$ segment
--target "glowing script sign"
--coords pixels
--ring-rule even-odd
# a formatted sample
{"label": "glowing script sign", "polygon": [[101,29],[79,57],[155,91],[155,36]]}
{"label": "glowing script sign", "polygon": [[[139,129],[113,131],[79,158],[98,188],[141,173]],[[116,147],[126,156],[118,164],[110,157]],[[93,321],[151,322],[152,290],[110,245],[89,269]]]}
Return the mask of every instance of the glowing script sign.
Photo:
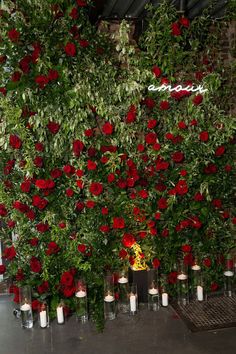
{"label": "glowing script sign", "polygon": [[154,85],[150,85],[148,88],[149,91],[158,91],[160,92],[165,91],[174,92],[172,91],[178,92],[182,91],[195,92],[204,93],[208,91],[208,89],[206,89],[202,86],[200,85],[196,86],[192,85],[188,85],[184,87],[182,85],[178,85],[174,87],[173,87],[170,85],[162,84],[162,85],[157,87]]}

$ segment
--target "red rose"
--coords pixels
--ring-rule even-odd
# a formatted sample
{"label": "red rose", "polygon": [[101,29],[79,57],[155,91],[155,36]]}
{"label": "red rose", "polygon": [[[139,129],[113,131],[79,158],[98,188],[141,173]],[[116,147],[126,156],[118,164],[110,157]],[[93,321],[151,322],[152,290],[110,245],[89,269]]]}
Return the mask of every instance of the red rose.
{"label": "red rose", "polygon": [[6,267],[4,265],[0,265],[0,275],[3,275],[6,271]]}
{"label": "red rose", "polygon": [[79,40],[79,43],[82,48],[87,48],[89,46],[89,42],[88,41],[84,39],[85,40]]}
{"label": "red rose", "polygon": [[207,142],[209,139],[209,133],[206,131],[202,131],[199,135],[199,139],[204,142]]}
{"label": "red rose", "polygon": [[39,142],[35,144],[35,150],[40,152],[44,151],[44,145],[41,143]]}
{"label": "red rose", "polygon": [[232,166],[228,164],[228,165],[225,166],[224,169],[226,172],[231,172],[232,170]]}
{"label": "red rose", "polygon": [[151,132],[145,135],[145,142],[148,144],[152,145],[156,143],[157,136],[156,133],[152,132]]}
{"label": "red rose", "polygon": [[40,89],[44,89],[47,84],[48,84],[49,80],[47,76],[43,75],[39,75],[35,77],[35,79],[36,85],[37,83]]}
{"label": "red rose", "polygon": [[39,241],[40,240],[36,237],[33,238],[29,240],[29,244],[34,247],[38,245]]}
{"label": "red rose", "polygon": [[203,265],[208,268],[211,267],[211,262],[210,258],[206,258],[204,259],[203,260]]}
{"label": "red rose", "polygon": [[9,247],[7,247],[5,248],[3,254],[3,258],[5,258],[10,261],[11,260],[13,260],[16,256],[16,251],[14,246],[13,245]]}
{"label": "red rose", "polygon": [[22,145],[22,141],[20,139],[17,135],[10,135],[9,142],[10,146],[14,149],[20,149]]}
{"label": "red rose", "polygon": [[108,215],[109,211],[110,210],[106,207],[102,207],[101,210],[102,215]]}
{"label": "red rose", "polygon": [[74,8],[72,8],[71,12],[69,14],[70,17],[75,20],[78,18],[78,10],[75,6]]}
{"label": "red rose", "polygon": [[172,160],[176,163],[178,163],[183,162],[185,157],[183,153],[179,151],[175,152],[172,154]]}
{"label": "red rose", "polygon": [[84,148],[84,144],[83,142],[79,140],[75,140],[73,143],[73,152],[76,157],[79,157]]}
{"label": "red rose", "polygon": [[179,19],[179,23],[183,26],[187,28],[190,26],[190,22],[188,18],[182,17]]}
{"label": "red rose", "polygon": [[105,233],[110,231],[110,229],[108,225],[102,225],[102,227],[101,225],[99,229],[100,231]]}
{"label": "red rose", "polygon": [[193,104],[196,105],[197,105],[201,104],[203,100],[203,96],[200,94],[199,94],[195,96],[193,100]]}
{"label": "red rose", "polygon": [[144,101],[143,102],[149,109],[153,109],[155,106],[155,101],[150,97],[146,97]]}
{"label": "red rose", "polygon": [[119,258],[124,259],[126,258],[128,254],[126,250],[125,249],[121,249],[119,252]]}
{"label": "red rose", "polygon": [[14,82],[18,82],[19,81],[21,77],[21,73],[18,71],[17,71],[13,73],[11,77],[11,81]]}
{"label": "red rose", "polygon": [[215,154],[215,156],[219,157],[223,155],[225,152],[225,148],[222,144],[222,146],[220,146],[216,149]]}
{"label": "red rose", "polygon": [[169,235],[169,230],[166,228],[162,230],[161,235],[163,237],[168,237]]}
{"label": "red rose", "polygon": [[125,228],[125,220],[121,217],[114,217],[113,220],[113,226],[111,226],[115,229],[121,229]]}
{"label": "red rose", "polygon": [[203,195],[199,192],[197,192],[194,197],[194,200],[197,201],[203,201],[205,199]]}
{"label": "red rose", "polygon": [[133,235],[131,234],[125,233],[122,238],[122,243],[124,247],[131,248],[134,244],[136,241]]}
{"label": "red rose", "polygon": [[154,258],[152,262],[153,268],[155,269],[159,268],[160,264],[160,260],[158,258]]}
{"label": "red rose", "polygon": [[112,134],[114,129],[112,124],[108,122],[106,122],[102,127],[102,132],[106,135],[110,135]]}
{"label": "red rose", "polygon": [[47,125],[48,130],[53,134],[55,134],[59,131],[60,127],[60,124],[52,121],[49,121]]}
{"label": "red rose", "polygon": [[1,92],[3,96],[6,96],[7,91],[5,87],[0,87],[0,94]]}
{"label": "red rose", "polygon": [[164,100],[160,102],[160,109],[163,110],[168,110],[170,107],[170,105],[168,101]]}
{"label": "red rose", "polygon": [[160,209],[164,209],[168,208],[168,206],[167,199],[163,197],[164,198],[160,198],[158,202],[158,208]]}
{"label": "red rose", "polygon": [[72,273],[68,271],[66,271],[61,275],[60,284],[64,286],[71,287],[73,285],[74,279]]}
{"label": "red rose", "polygon": [[84,0],[77,0],[77,5],[80,7],[86,7],[87,6],[87,2]]}
{"label": "red rose", "polygon": [[41,168],[43,167],[43,158],[39,156],[38,156],[34,158],[34,164],[36,167]]}
{"label": "red rose", "polygon": [[78,247],[78,251],[83,254],[85,253],[87,248],[85,244],[79,244]]}
{"label": "red rose", "polygon": [[188,186],[185,180],[179,180],[175,187],[175,190],[177,194],[182,195],[186,194],[188,191]]}
{"label": "red rose", "polygon": [[58,71],[53,69],[50,69],[48,73],[48,80],[50,81],[57,80],[59,77]]}
{"label": "red rose", "polygon": [[126,123],[133,123],[136,119],[136,111],[131,110],[131,111],[128,112],[126,116]]}
{"label": "red rose", "polygon": [[216,282],[212,282],[210,286],[211,291],[213,291],[213,292],[217,290],[219,287],[219,286]]}
{"label": "red rose", "polygon": [[5,217],[8,213],[5,205],[1,203],[0,204],[0,216]]}
{"label": "red rose", "polygon": [[100,195],[103,191],[103,187],[102,183],[96,182],[92,182],[89,188],[90,193],[96,196]]}
{"label": "red rose", "polygon": [[49,242],[47,247],[49,248],[46,251],[46,255],[49,255],[56,254],[60,251],[60,247],[58,246],[56,242],[53,241]]}
{"label": "red rose", "polygon": [[70,42],[69,42],[65,45],[64,49],[67,55],[70,56],[74,57],[76,54],[76,47],[74,43]]}
{"label": "red rose", "polygon": [[179,129],[186,129],[187,127],[186,123],[184,121],[180,121],[179,123],[178,121],[178,125]]}
{"label": "red rose", "polygon": [[17,281],[21,281],[24,280],[25,276],[23,270],[22,269],[18,269],[17,274],[16,272],[16,277],[15,277]]}
{"label": "red rose", "polygon": [[22,182],[20,186],[22,192],[29,193],[30,191],[31,186],[31,182],[30,180],[26,180]]}
{"label": "red rose", "polygon": [[208,164],[204,169],[204,171],[206,174],[210,174],[217,173],[218,169],[216,165],[212,163]]}
{"label": "red rose", "polygon": [[182,252],[188,253],[189,252],[191,252],[192,248],[189,244],[184,244],[184,246],[183,244],[181,248]]}
{"label": "red rose", "polygon": [[87,162],[87,166],[88,170],[96,170],[97,169],[97,165],[96,162],[92,161],[93,160],[88,160]]}
{"label": "red rose", "polygon": [[14,43],[18,41],[20,36],[20,32],[18,32],[15,28],[8,31],[8,38]]}
{"label": "red rose", "polygon": [[54,181],[50,179],[45,180],[41,179],[43,180],[39,179],[41,180],[36,180],[35,185],[37,187],[41,189],[51,189],[55,187],[55,183]]}
{"label": "red rose", "polygon": [[76,205],[76,210],[77,212],[81,212],[84,208],[85,206],[84,202],[77,202]]}
{"label": "red rose", "polygon": [[[8,228],[10,228],[11,229],[15,227],[16,223],[16,222],[12,220],[8,220],[7,223]],[[1,214],[1,207],[0,209],[0,216]]]}
{"label": "red rose", "polygon": [[37,288],[38,293],[41,294],[47,293],[49,290],[49,285],[48,281],[43,281]]}
{"label": "red rose", "polygon": [[150,196],[149,195],[148,191],[143,189],[144,190],[140,190],[138,193],[138,194],[142,199],[146,199]]}
{"label": "red rose", "polygon": [[67,287],[63,289],[63,295],[67,298],[72,297],[74,294],[76,290],[77,289],[73,286],[71,287]]}
{"label": "red rose", "polygon": [[179,36],[181,35],[181,31],[178,23],[173,23],[171,26],[172,31],[172,35],[175,36]]}
{"label": "red rose", "polygon": [[147,125],[148,129],[152,129],[155,128],[156,124],[157,126],[157,120],[153,119],[149,119],[151,120],[148,120],[148,124]]}
{"label": "red rose", "polygon": [[84,135],[87,137],[92,137],[94,133],[94,130],[92,129],[87,129],[84,131]]}
{"label": "red rose", "polygon": [[37,273],[41,272],[42,268],[41,262],[37,259],[39,258],[33,257],[32,257],[30,261],[30,268],[32,272]]}
{"label": "red rose", "polygon": [[41,233],[47,232],[48,231],[50,227],[49,227],[48,223],[38,223],[36,226],[37,231]]}
{"label": "red rose", "polygon": [[35,299],[32,301],[32,310],[34,311],[38,311],[39,307],[41,303],[40,304],[39,300]]}
{"label": "red rose", "polygon": [[161,76],[162,72],[160,68],[155,65],[154,65],[152,69],[152,71],[156,78],[159,78]]}
{"label": "red rose", "polygon": [[67,190],[66,188],[66,196],[68,197],[72,197],[74,195],[74,191],[72,189],[68,188]]}
{"label": "red rose", "polygon": [[32,198],[32,205],[36,207],[41,210],[46,209],[44,208],[48,205],[48,201],[44,198],[42,198],[38,195],[34,195]]}
{"label": "red rose", "polygon": [[74,166],[69,165],[65,165],[63,168],[64,173],[68,176],[73,175],[75,173],[75,169]]}
{"label": "red rose", "polygon": [[7,56],[5,55],[1,55],[0,58],[0,64],[5,63],[7,58]]}
{"label": "red rose", "polygon": [[168,283],[171,284],[176,284],[177,280],[178,273],[175,271],[173,271],[169,273],[168,276]]}
{"label": "red rose", "polygon": [[62,176],[62,171],[58,168],[53,169],[50,173],[51,177],[54,179],[58,178]]}
{"label": "red rose", "polygon": [[213,199],[212,204],[215,208],[221,208],[222,206],[222,201],[219,199]]}
{"label": "red rose", "polygon": [[86,202],[86,207],[90,209],[94,208],[96,204],[96,202],[89,200]]}

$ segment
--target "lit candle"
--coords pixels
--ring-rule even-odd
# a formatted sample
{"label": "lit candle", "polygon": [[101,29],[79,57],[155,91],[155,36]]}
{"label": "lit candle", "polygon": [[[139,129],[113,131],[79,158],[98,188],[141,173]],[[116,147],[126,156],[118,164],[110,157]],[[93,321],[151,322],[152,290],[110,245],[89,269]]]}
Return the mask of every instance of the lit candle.
{"label": "lit candle", "polygon": [[57,309],[57,320],[58,324],[60,324],[64,323],[64,317],[63,306],[58,306]]}
{"label": "lit candle", "polygon": [[158,289],[157,289],[153,287],[154,288],[149,289],[148,293],[151,295],[157,295],[158,293]]}
{"label": "lit candle", "polygon": [[230,277],[234,276],[234,272],[229,270],[227,271],[225,271],[224,274],[225,276]]}
{"label": "lit candle", "polygon": [[40,312],[40,326],[43,328],[47,327],[47,314],[46,310],[44,310]]}
{"label": "lit candle", "polygon": [[135,312],[136,310],[136,296],[132,294],[131,296],[130,294],[130,310],[131,312]]}
{"label": "lit candle", "polygon": [[192,270],[196,270],[197,271],[201,269],[202,268],[198,265],[196,264],[191,267]]}
{"label": "lit candle", "polygon": [[123,284],[128,283],[128,279],[126,277],[122,276],[122,277],[118,279],[118,283],[119,283]]}
{"label": "lit candle", "polygon": [[197,287],[197,300],[199,301],[203,301],[203,287],[199,285]]}
{"label": "lit candle", "polygon": [[164,307],[168,306],[168,293],[162,293],[162,306],[166,306]]}
{"label": "lit candle", "polygon": [[104,301],[107,302],[113,302],[114,300],[114,296],[113,296],[109,294],[105,296]]}
{"label": "lit candle", "polygon": [[26,303],[24,304],[20,307],[21,312],[22,311],[27,311],[31,310],[31,307],[28,303]]}
{"label": "lit candle", "polygon": [[76,292],[75,296],[79,298],[82,298],[86,296],[86,291],[81,290],[77,292]]}
{"label": "lit candle", "polygon": [[179,274],[177,277],[177,279],[182,280],[186,280],[187,279],[187,275],[182,273],[183,274]]}

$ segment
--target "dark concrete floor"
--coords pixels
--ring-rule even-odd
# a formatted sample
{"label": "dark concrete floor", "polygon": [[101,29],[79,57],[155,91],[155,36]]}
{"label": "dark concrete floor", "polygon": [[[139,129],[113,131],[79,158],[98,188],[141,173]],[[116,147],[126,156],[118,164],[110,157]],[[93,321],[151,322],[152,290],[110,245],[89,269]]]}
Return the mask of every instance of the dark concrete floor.
{"label": "dark concrete floor", "polygon": [[0,296],[0,354],[72,354],[76,353],[91,354],[236,354],[236,328],[233,328],[211,332],[191,333],[171,308],[163,309],[156,313],[145,310],[141,310],[137,316],[133,317],[123,315],[119,315],[117,319],[106,323],[106,327],[103,333],[97,333],[93,325],[89,322],[84,325],[77,323],[73,315],[65,325],[58,325],[55,321],[50,324],[50,328],[44,329],[39,328],[37,322],[33,329],[27,330],[23,330],[20,325],[20,320],[15,318],[11,312],[14,306],[9,298],[5,296]]}

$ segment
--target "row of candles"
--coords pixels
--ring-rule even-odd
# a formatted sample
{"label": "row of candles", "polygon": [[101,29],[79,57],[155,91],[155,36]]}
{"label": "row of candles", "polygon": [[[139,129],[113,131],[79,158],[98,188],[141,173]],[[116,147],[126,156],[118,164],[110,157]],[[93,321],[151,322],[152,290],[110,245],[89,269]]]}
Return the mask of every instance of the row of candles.
{"label": "row of candles", "polygon": [[[104,278],[104,318],[110,320],[116,318],[117,308],[120,313],[129,313],[134,316],[138,310],[138,292],[137,285],[133,283],[129,285],[128,275],[126,270],[122,270],[116,274],[106,275]],[[195,301],[204,301],[206,298],[206,294],[201,270],[201,266],[196,263],[191,268],[191,282],[189,282],[189,274],[183,262],[180,262],[177,278],[177,291],[178,303],[183,306],[187,305],[191,299]],[[148,269],[147,276],[148,285],[147,290],[148,294],[148,310],[157,311],[161,307],[167,307],[169,303],[169,299],[167,281],[166,275],[162,275],[159,279],[157,269]],[[22,326],[26,328],[33,328],[33,319],[31,303],[31,290],[29,285],[20,289],[20,306]],[[86,322],[88,319],[87,296],[87,288],[84,280],[79,280],[76,285],[75,301],[77,318],[82,322]],[[232,264],[228,261],[224,274],[224,294],[232,297],[235,290],[235,272]],[[39,309],[39,323],[42,328],[49,327],[49,317],[48,304],[45,302],[40,304]],[[57,321],[59,325],[65,323],[64,308],[64,304],[62,302],[57,305],[56,311]],[[191,291],[188,290],[190,285]],[[115,277],[117,281],[115,285]]]}

